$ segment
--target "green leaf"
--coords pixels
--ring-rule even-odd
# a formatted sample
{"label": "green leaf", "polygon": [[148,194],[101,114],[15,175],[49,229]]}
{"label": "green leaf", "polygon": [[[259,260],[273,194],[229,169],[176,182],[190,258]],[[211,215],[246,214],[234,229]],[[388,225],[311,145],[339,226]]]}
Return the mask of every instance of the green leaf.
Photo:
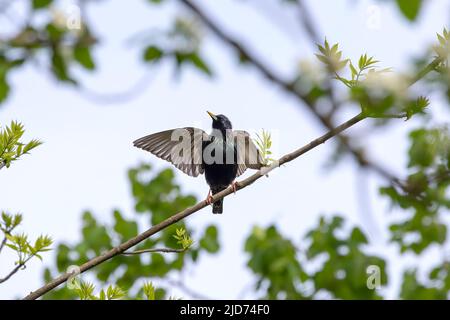
{"label": "green leaf", "polygon": [[155,288],[151,282],[145,282],[143,288],[144,293],[148,300],[155,300]]}
{"label": "green leaf", "polygon": [[342,59],[342,51],[338,51],[339,49],[339,43],[334,44],[331,48],[326,38],[323,46],[318,45],[318,49],[323,55],[319,54],[315,54],[318,59],[322,62],[327,65],[328,69],[333,72],[337,72],[345,67],[349,61],[349,59]]}
{"label": "green leaf", "polygon": [[34,246],[34,250],[37,252],[41,252],[48,251],[48,247],[52,245],[53,241],[49,236],[39,236],[36,240]]}
{"label": "green leaf", "polygon": [[96,299],[96,298],[93,293],[95,289],[95,287],[93,283],[81,281],[80,284],[79,288],[77,288],[77,292],[81,300],[92,300]]}
{"label": "green leaf", "polygon": [[447,300],[448,291],[444,288],[428,287],[419,281],[416,268],[411,270],[406,270],[403,275],[403,278],[400,295],[400,298],[404,299],[425,300]]}
{"label": "green leaf", "polygon": [[4,102],[8,96],[10,91],[10,87],[6,80],[6,76],[0,74],[0,103]]}
{"label": "green leaf", "polygon": [[356,227],[352,230],[350,238],[353,243],[358,244],[367,244],[368,242],[366,237],[361,230],[357,227]]}
{"label": "green leaf", "polygon": [[6,246],[10,247],[11,249],[17,252],[19,251],[19,248],[15,245],[8,243],[6,243]]}
{"label": "green leaf", "polygon": [[212,76],[212,73],[210,69],[203,59],[196,53],[193,53],[189,55],[189,60],[195,67],[209,76]]}
{"label": "green leaf", "polygon": [[420,129],[411,132],[410,135],[411,145],[409,151],[409,167],[417,166],[422,167],[427,167],[431,166],[435,159],[436,154],[437,150],[436,145],[436,139],[432,139],[437,135],[437,131],[428,131],[424,129]]}
{"label": "green leaf", "polygon": [[361,55],[359,60],[358,62],[358,66],[360,70],[364,68],[365,64],[366,64],[367,56],[366,54],[362,55]]}
{"label": "green leaf", "polygon": [[40,9],[48,7],[53,1],[54,0],[33,0],[32,3],[33,9]]}
{"label": "green leaf", "polygon": [[91,55],[90,48],[85,46],[76,46],[74,50],[74,57],[77,62],[85,68],[89,70],[94,70],[95,68],[95,64]]}
{"label": "green leaf", "polygon": [[201,247],[210,253],[214,253],[218,251],[219,249],[218,236],[218,232],[217,228],[213,225],[207,227],[203,236],[199,243]]}
{"label": "green leaf", "polygon": [[396,0],[398,6],[401,11],[406,18],[411,21],[414,21],[417,17],[420,11],[422,3],[422,0]]}
{"label": "green leaf", "polygon": [[269,156],[273,154],[272,153],[270,149],[272,147],[272,143],[271,134],[270,132],[263,129],[260,134],[256,132],[256,139],[253,140],[256,144],[264,166],[268,166],[268,165],[275,160]]}
{"label": "green leaf", "polygon": [[297,259],[295,246],[290,240],[283,237],[273,225],[266,228],[254,227],[251,233],[245,243],[245,250],[250,256],[247,265],[255,274],[260,279],[255,286],[257,291],[263,282],[268,285],[267,294],[262,298],[271,299],[275,299],[279,298],[279,293],[283,295],[285,299],[298,299],[306,297],[298,289],[300,283],[306,281],[306,275]]}
{"label": "green leaf", "polygon": [[[118,286],[114,286],[110,285],[107,290],[106,295],[107,299],[110,300],[115,300],[123,298],[126,294],[127,293]],[[103,293],[103,290],[102,291]]]}
{"label": "green leaf", "polygon": [[65,31],[64,29],[58,26],[53,23],[49,23],[46,27],[46,30],[50,39],[56,43],[56,42],[61,41],[61,39],[64,35]]}
{"label": "green leaf", "polygon": [[325,64],[328,64],[329,63],[329,59],[325,56],[319,54],[315,54],[318,59]]}
{"label": "green leaf", "polygon": [[51,58],[52,66],[52,71],[55,77],[60,80],[66,82],[73,83],[71,84],[76,84],[76,81],[70,77],[68,68],[67,63],[62,53],[55,49],[52,53],[52,60]]}
{"label": "green leaf", "polygon": [[356,77],[358,73],[356,69],[350,61],[350,64],[349,64],[352,75],[352,79],[353,81]]}
{"label": "green leaf", "polygon": [[337,54],[338,52],[338,48],[339,44],[337,43],[333,45],[330,51],[332,55],[333,54]]}
{"label": "green leaf", "polygon": [[143,55],[144,60],[148,62],[152,62],[160,60],[163,57],[164,53],[161,49],[153,45],[148,47],[147,47],[144,52],[144,57]]}
{"label": "green leaf", "polygon": [[34,139],[32,140],[24,146],[21,154],[26,154],[33,149],[43,144],[41,143],[44,143],[39,140]]}
{"label": "green leaf", "polygon": [[16,236],[14,236],[10,234],[6,234],[5,236],[7,240],[13,243],[17,243]]}
{"label": "green leaf", "polygon": [[122,240],[127,240],[137,235],[138,231],[138,227],[136,222],[132,221],[128,221],[123,218],[120,212],[116,210],[114,213],[115,222],[114,229],[117,233],[121,235]]}

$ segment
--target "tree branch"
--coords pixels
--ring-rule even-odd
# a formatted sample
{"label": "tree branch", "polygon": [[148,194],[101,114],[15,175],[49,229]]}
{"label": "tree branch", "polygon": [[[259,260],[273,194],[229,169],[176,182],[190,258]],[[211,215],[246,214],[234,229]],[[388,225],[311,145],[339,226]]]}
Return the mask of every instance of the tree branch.
{"label": "tree branch", "polygon": [[313,21],[314,20],[307,6],[305,5],[303,0],[297,0],[297,4],[299,16],[300,21],[302,25],[309,37],[313,42],[317,42],[320,41],[319,33],[317,31],[315,25]]}
{"label": "tree branch", "polygon": [[212,300],[211,298],[204,295],[193,290],[185,285],[185,283],[181,280],[163,279],[163,282],[167,283],[167,285],[178,288],[179,289],[183,291],[191,297],[191,298],[199,300]]}
{"label": "tree branch", "polygon": [[436,70],[436,69],[444,60],[444,59],[440,57],[437,57],[423,69],[416,74],[411,80],[410,78],[409,86],[411,86],[424,77],[429,73],[432,71]]}
{"label": "tree branch", "polygon": [[3,249],[7,241],[7,237],[5,236],[0,244],[0,254]]}
{"label": "tree branch", "polygon": [[18,264],[8,275],[3,278],[0,278],[0,284],[7,281],[8,280],[23,267],[25,266],[24,262],[23,264]]}
{"label": "tree branch", "polygon": [[407,120],[408,115],[405,113],[401,113],[403,114],[389,114],[377,115],[372,118],[387,119],[403,119]]}
{"label": "tree branch", "polygon": [[186,251],[187,251],[188,248],[179,249],[163,248],[154,248],[152,249],[147,249],[139,250],[128,252],[123,252],[122,255],[137,255],[147,253],[160,253],[158,252],[165,253],[182,253]]}
{"label": "tree branch", "polygon": [[146,73],[140,78],[130,87],[120,92],[108,93],[104,93],[98,92],[89,88],[85,87],[80,88],[81,96],[95,103],[100,104],[122,104],[138,98],[142,94],[147,92],[147,88],[149,84],[154,78],[156,73],[152,72],[150,73]]}
{"label": "tree branch", "polygon": [[[177,213],[165,220],[133,238],[132,238],[118,246],[113,248],[105,253],[90,260],[80,266],[80,273],[83,273],[92,268],[118,255],[122,254],[132,247],[143,241],[162,230],[173,224],[208,206],[207,200],[203,200],[195,205]],[[318,146],[352,126],[366,118],[364,115],[361,113],[304,146],[290,153],[283,156],[268,167],[265,167],[249,177],[235,184],[236,191],[243,189],[247,187],[276,168],[297,158]],[[25,297],[24,300],[35,300],[68,280],[72,273],[64,273]],[[227,196],[234,192],[233,187],[228,188],[216,194],[212,198],[212,203]]]}
{"label": "tree branch", "polygon": [[21,269],[25,269],[26,267],[26,263],[30,260],[35,256],[35,254],[31,254],[25,261],[23,261],[16,266],[8,275],[3,278],[0,278],[0,284],[7,281],[8,280]]}
{"label": "tree branch", "polygon": [[5,166],[5,162],[3,161],[1,161],[0,164],[0,170]]}

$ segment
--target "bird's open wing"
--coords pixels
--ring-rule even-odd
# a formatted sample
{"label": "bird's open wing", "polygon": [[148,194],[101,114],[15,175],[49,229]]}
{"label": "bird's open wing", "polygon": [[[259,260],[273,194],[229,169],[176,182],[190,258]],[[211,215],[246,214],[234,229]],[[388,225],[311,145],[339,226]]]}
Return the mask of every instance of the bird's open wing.
{"label": "bird's open wing", "polygon": [[244,173],[247,168],[259,170],[263,165],[263,160],[260,153],[258,149],[252,140],[249,133],[245,131],[239,130],[234,130],[233,133],[237,150],[237,154],[238,166],[237,177]]}
{"label": "bird's open wing", "polygon": [[203,130],[191,127],[186,127],[159,132],[141,138],[133,142],[134,146],[150,152],[160,158],[167,161],[171,162],[174,166],[190,176],[196,177],[204,172],[202,164],[202,142],[210,138]]}

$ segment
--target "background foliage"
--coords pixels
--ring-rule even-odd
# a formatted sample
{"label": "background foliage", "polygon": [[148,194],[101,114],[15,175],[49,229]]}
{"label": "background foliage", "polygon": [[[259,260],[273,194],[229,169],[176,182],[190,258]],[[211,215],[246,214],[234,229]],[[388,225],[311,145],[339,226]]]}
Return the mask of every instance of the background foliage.
{"label": "background foliage", "polygon": [[[419,92],[440,92],[450,100],[450,74],[448,70],[449,32],[440,30],[434,51],[426,51],[407,74],[392,77],[389,69],[373,57],[363,53],[357,61],[348,60],[338,45],[326,41],[318,47],[317,58],[324,64],[322,72],[346,88],[346,98],[359,106],[362,113],[379,120],[377,126],[385,126],[389,117],[424,119],[421,125],[409,133],[408,176],[403,178],[392,177],[379,191],[396,208],[400,208],[405,215],[396,215],[389,226],[390,246],[396,247],[399,256],[410,254],[419,256],[436,246],[445,253],[445,245],[448,241],[447,218],[450,202],[449,195],[450,139],[448,127],[428,127],[424,115],[431,106],[428,97],[407,88],[416,81],[415,75],[432,61],[438,61],[426,74],[420,74],[424,89]],[[326,298],[351,299],[383,299],[384,291],[368,288],[368,267],[374,265],[380,268],[380,286],[389,285],[388,261],[371,253],[371,244],[361,228],[346,221],[343,214],[337,214],[330,218],[320,217],[315,227],[305,234],[299,234],[297,239],[289,239],[278,230],[276,225],[251,227],[244,247],[248,268],[254,279],[251,289],[256,297],[272,299],[303,299]],[[184,287],[183,278],[187,268],[193,268],[205,254],[214,255],[220,251],[219,230],[214,224],[197,231],[186,221],[166,229],[140,244],[135,250],[154,248],[180,248],[177,230],[183,230],[195,242],[181,253],[151,253],[117,257],[95,268],[86,275],[76,291],[63,286],[45,295],[46,299],[76,298],[87,299],[109,299],[124,298],[157,299],[169,298],[171,287],[183,288],[188,296],[203,297]],[[111,212],[111,223],[100,222],[91,211],[82,213],[81,241],[77,243],[57,243],[55,263],[45,269],[44,280],[48,281],[72,265],[78,265],[121,243],[175,213],[196,203],[197,199],[180,188],[171,169],[156,171],[147,163],[128,170],[128,177],[135,205],[135,212],[127,214],[117,209]],[[48,14],[58,2],[50,0],[29,0],[31,12],[28,22],[0,41],[0,104],[7,99],[11,91],[10,74],[37,60],[42,61],[57,81],[77,89],[83,88],[73,72],[74,65],[89,71],[94,71],[100,62],[93,59],[92,52],[99,43],[100,36],[93,33],[88,22],[80,19],[78,28],[68,28],[67,22],[73,17]],[[179,16],[167,30],[162,30],[142,44],[141,57],[150,67],[165,61],[172,63],[178,74],[187,64],[210,78],[215,74],[213,64],[202,50],[203,26],[198,18]],[[446,299],[450,290],[449,263],[444,253],[442,260],[423,277],[419,276],[421,269],[419,265],[404,270],[399,298]],[[4,213],[1,226],[9,248],[19,253],[19,264],[47,249],[51,243],[49,237],[39,237],[32,246],[25,236],[12,236],[12,231],[21,219],[21,215],[13,216]],[[0,132],[0,167],[6,167],[41,143],[37,139],[25,144],[19,142],[24,128],[16,121]],[[300,71],[287,89],[298,92],[313,104],[322,98],[331,99],[329,84],[325,81],[309,81],[305,86],[308,76]],[[396,0],[397,7],[407,20],[415,22],[425,4],[420,0]],[[340,160],[348,148],[344,138],[338,145],[332,160]],[[360,153],[350,150],[363,168],[371,166]],[[243,66],[251,63],[251,58],[238,49],[237,54]],[[168,0],[149,0],[155,11]],[[91,1],[80,1],[80,8],[84,9]],[[270,146],[264,153],[270,157]],[[289,0],[293,6],[299,3],[294,0]],[[302,246],[295,245],[301,239]]]}

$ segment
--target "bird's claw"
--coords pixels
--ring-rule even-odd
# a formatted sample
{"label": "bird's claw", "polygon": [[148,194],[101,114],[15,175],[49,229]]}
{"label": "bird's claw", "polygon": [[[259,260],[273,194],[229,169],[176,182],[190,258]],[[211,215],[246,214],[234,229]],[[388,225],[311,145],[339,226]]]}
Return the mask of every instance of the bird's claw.
{"label": "bird's claw", "polygon": [[236,194],[237,188],[237,182],[235,181],[233,181],[231,185],[232,190],[234,194]]}
{"label": "bird's claw", "polygon": [[211,189],[208,193],[207,198],[205,200],[208,205],[211,205],[213,202],[213,198],[211,194]]}

